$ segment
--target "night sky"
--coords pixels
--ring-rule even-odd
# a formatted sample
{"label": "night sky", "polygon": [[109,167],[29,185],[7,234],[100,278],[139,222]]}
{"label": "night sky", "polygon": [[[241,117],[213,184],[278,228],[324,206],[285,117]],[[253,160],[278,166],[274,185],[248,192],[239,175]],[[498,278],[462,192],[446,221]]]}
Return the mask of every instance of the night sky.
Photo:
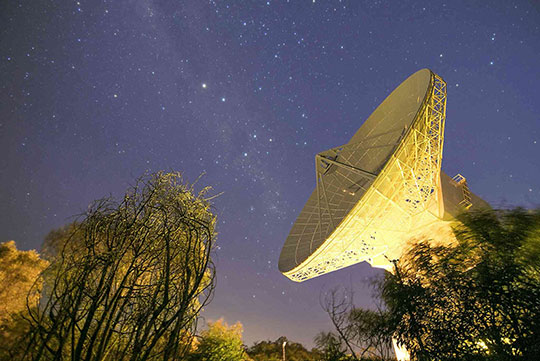
{"label": "night sky", "polygon": [[155,0],[105,1],[28,1],[2,0],[0,6],[0,241],[15,240],[21,249],[39,248],[46,233],[71,221],[70,216],[81,213],[92,200],[111,194],[118,196],[144,171],[178,170],[191,182],[204,172],[200,185],[210,185],[224,194],[215,200],[219,236],[215,257],[218,269],[218,285],[213,303],[203,313],[208,320],[224,317],[227,322],[243,322],[245,343],[284,336],[311,346],[314,335],[331,326],[319,305],[320,292],[338,285],[353,285],[358,306],[372,305],[371,291],[361,283],[379,273],[364,263],[297,285],[277,272],[277,258],[288,231],[315,185],[314,154],[345,143],[379,103],[407,76],[427,66],[448,82],[448,101],[443,168],[449,175],[464,174],[472,190],[496,207],[520,206],[533,207],[540,205],[540,6],[538,1],[313,1],[165,1]]}

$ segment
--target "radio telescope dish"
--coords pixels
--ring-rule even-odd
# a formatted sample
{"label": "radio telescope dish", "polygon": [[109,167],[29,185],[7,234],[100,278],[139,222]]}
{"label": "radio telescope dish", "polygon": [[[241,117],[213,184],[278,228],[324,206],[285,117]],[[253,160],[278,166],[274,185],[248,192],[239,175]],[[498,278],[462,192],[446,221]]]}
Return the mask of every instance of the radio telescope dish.
{"label": "radio telescope dish", "polygon": [[289,233],[280,255],[278,267],[281,272],[292,280],[299,282],[364,261],[369,262],[372,266],[390,269],[391,260],[400,258],[409,239],[420,235],[427,229],[449,233],[448,221],[463,209],[488,206],[485,202],[470,192],[464,177],[459,175],[452,178],[441,172],[441,166],[446,105],[446,84],[443,79],[428,69],[422,69],[413,74],[397,87],[375,110],[346,144],[318,153],[315,157],[316,186]]}

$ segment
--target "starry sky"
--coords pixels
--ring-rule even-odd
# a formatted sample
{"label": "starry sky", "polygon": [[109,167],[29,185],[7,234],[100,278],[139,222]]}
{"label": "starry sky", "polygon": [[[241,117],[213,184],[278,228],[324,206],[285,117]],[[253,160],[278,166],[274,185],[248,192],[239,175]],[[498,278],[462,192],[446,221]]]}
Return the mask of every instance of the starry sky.
{"label": "starry sky", "polygon": [[118,196],[144,171],[180,170],[188,182],[205,173],[200,185],[210,185],[224,194],[215,200],[219,237],[215,257],[218,269],[218,284],[214,300],[204,312],[204,318],[243,322],[245,343],[285,336],[310,346],[316,333],[331,327],[319,304],[320,293],[339,285],[354,287],[356,305],[371,306],[371,290],[362,283],[380,273],[364,263],[300,284],[291,282],[277,271],[278,254],[291,226],[314,187],[314,154],[345,143],[387,94],[414,71],[428,66],[448,82],[448,101],[443,168],[450,176],[461,172],[472,190],[496,207],[520,206],[535,207],[540,204],[540,3],[536,1],[367,1],[284,1],[131,0],[127,1],[3,0],[0,7],[0,241],[15,240],[21,249],[38,249],[47,232],[69,222],[72,215],[81,213],[92,200],[111,194]]}

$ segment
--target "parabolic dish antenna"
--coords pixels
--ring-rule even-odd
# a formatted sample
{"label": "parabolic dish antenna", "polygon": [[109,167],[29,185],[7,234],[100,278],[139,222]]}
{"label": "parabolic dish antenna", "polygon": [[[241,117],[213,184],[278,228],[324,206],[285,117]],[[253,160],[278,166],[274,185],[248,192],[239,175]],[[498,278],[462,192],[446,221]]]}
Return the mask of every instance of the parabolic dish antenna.
{"label": "parabolic dish antenna", "polygon": [[464,177],[458,175],[452,178],[441,172],[441,166],[446,105],[446,84],[443,79],[428,69],[422,69],[413,74],[397,87],[372,113],[347,144],[321,152],[315,156],[316,186],[289,233],[280,255],[278,267],[281,272],[292,280],[299,282],[364,261],[369,262],[373,266],[389,269],[393,261],[401,256],[410,239],[422,235],[427,229],[449,233],[448,221],[464,209],[489,206],[484,201],[470,192]]}

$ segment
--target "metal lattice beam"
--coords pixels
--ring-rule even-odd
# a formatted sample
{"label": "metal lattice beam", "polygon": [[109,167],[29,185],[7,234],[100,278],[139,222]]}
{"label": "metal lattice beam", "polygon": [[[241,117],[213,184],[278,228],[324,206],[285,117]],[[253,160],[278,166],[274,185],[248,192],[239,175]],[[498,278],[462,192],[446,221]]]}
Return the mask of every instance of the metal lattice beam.
{"label": "metal lattice beam", "polygon": [[[438,193],[442,155],[446,106],[446,83],[433,72],[430,88],[410,129],[402,132],[402,137],[399,145],[367,191],[337,227],[332,227],[333,231],[327,235],[327,241],[300,264],[284,274],[291,279],[298,282],[349,266],[362,261],[367,261],[378,267],[389,267],[391,259],[398,258],[407,238],[417,229],[425,225],[440,222]],[[330,207],[334,200],[328,198],[322,175],[340,169],[373,179],[375,174],[338,159],[339,153],[357,145],[349,144],[319,154],[316,158],[317,194],[319,217],[318,232],[323,232],[324,217],[330,217],[329,221],[333,222]]]}

